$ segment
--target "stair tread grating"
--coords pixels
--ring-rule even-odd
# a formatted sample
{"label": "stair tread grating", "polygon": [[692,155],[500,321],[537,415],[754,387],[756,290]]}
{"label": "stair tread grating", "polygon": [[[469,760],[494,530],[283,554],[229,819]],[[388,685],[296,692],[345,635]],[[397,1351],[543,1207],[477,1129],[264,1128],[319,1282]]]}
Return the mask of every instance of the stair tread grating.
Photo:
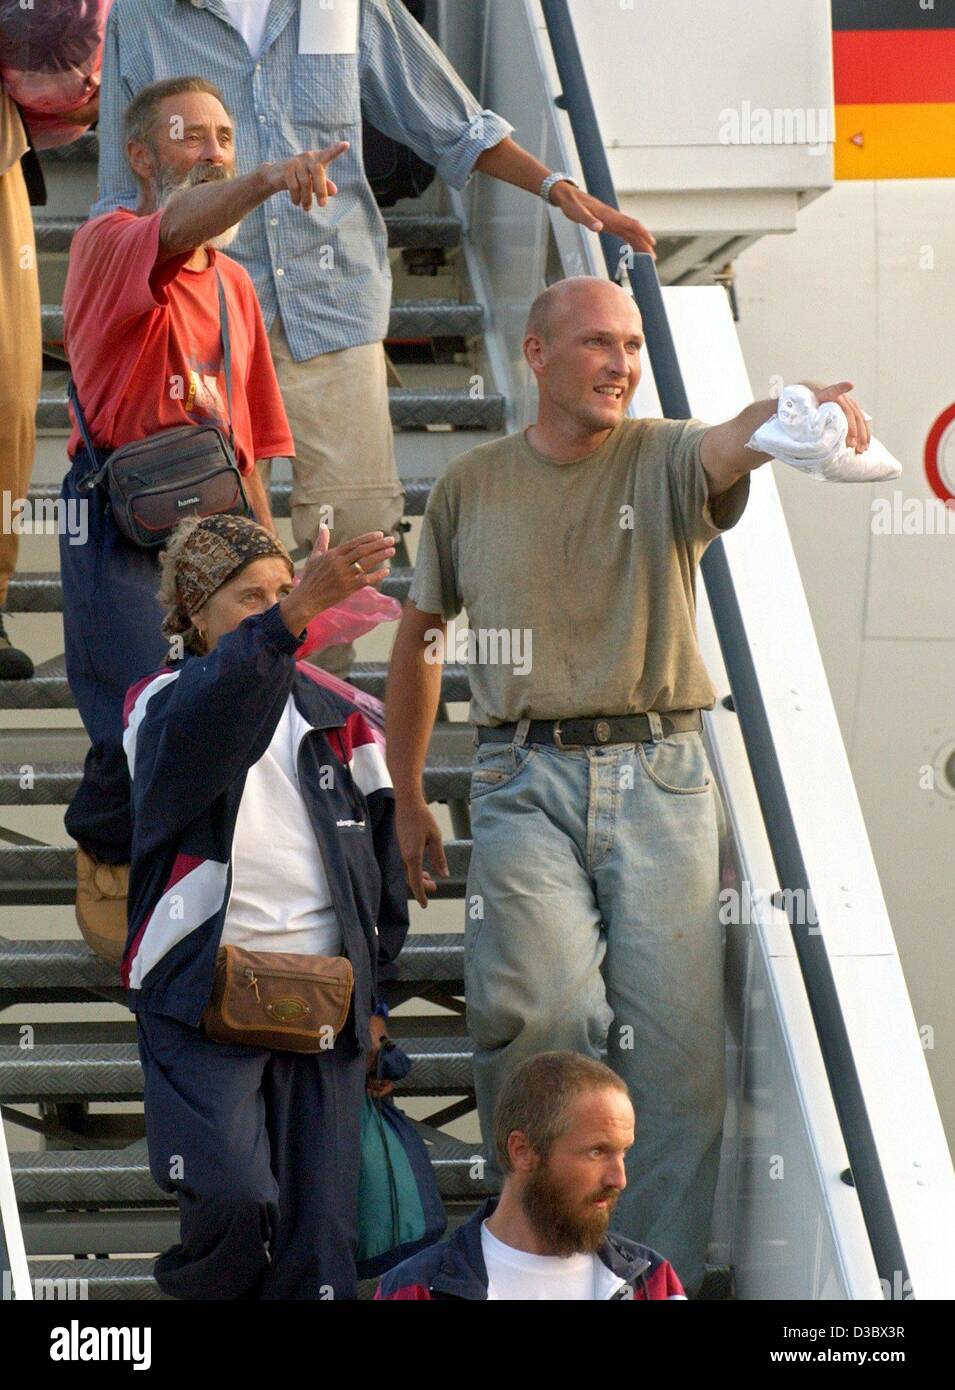
{"label": "stair tread grating", "polygon": [[[12,940],[0,938],[0,991],[19,991],[27,998],[32,991],[69,988],[117,990],[122,989],[115,969],[96,956],[82,940]],[[397,962],[398,979],[404,982],[459,982],[463,976],[463,935],[459,933],[410,933]]]}
{"label": "stair tread grating", "polygon": [[[407,249],[453,249],[460,246],[462,238],[461,221],[453,215],[430,212],[417,213],[384,211],[383,216],[387,232],[389,247]],[[37,215],[35,219],[36,250],[41,254],[66,254],[75,231],[86,221],[86,217],[52,216]],[[67,146],[62,152],[52,151],[45,152],[45,157],[68,156],[67,151],[75,150],[80,141],[73,146]]]}
{"label": "stair tread grating", "polygon": [[[44,904],[73,905],[75,898],[75,852],[73,848],[40,844],[5,846],[0,841],[0,906],[18,906]],[[451,840],[444,845],[450,876],[437,880],[436,898],[461,898],[465,893],[471,845],[469,841]]]}
{"label": "stair tread grating", "polygon": [[[0,805],[68,805],[79,786],[83,773],[83,762],[62,764],[0,764]],[[429,803],[451,800],[467,800],[471,771],[471,758],[463,754],[456,757],[430,755],[424,771],[424,791]],[[28,765],[31,771],[26,788],[21,785],[25,776],[20,769]]]}
{"label": "stair tread grating", "polygon": [[[435,480],[428,478],[415,478],[406,480],[402,484],[405,494],[405,516],[422,516]],[[289,514],[291,494],[291,483],[286,481],[273,483],[270,492],[270,504],[275,518],[286,518]],[[32,484],[28,494],[31,504],[54,500],[60,496],[61,482]]]}
{"label": "stair tread grating", "polygon": [[[7,613],[44,613],[63,612],[63,589],[60,571],[38,571],[20,570],[11,577],[4,609]],[[401,602],[407,599],[410,589],[413,571],[408,567],[394,567],[388,577],[380,586],[380,592]]]}
{"label": "stair tread grating", "polygon": [[[396,428],[411,430],[437,426],[492,432],[502,430],[505,425],[505,403],[502,394],[491,392],[476,396],[467,388],[443,387],[439,388],[391,387],[388,392],[392,425]],[[40,392],[36,416],[37,428],[44,430],[67,430],[70,425],[65,382],[61,385],[52,385],[46,381]]]}
{"label": "stair tread grating", "polygon": [[[10,1157],[16,1195],[21,1208],[38,1210],[46,1206],[65,1207],[95,1204],[100,1207],[145,1206],[175,1206],[175,1197],[161,1189],[150,1174],[145,1139],[120,1150],[58,1150],[36,1153],[14,1153]],[[437,1142],[425,1141],[443,1199],[480,1201],[495,1190],[478,1146],[443,1135]]]}
{"label": "stair tread grating", "polygon": [[[58,655],[38,665],[32,679],[0,682],[0,709],[69,709],[75,704],[67,681],[64,655]],[[384,698],[387,675],[387,663],[356,663],[349,675],[350,682],[360,689],[380,699]],[[447,663],[442,668],[441,689],[443,701],[460,702],[470,700],[470,690],[466,665]]]}
{"label": "stair tread grating", "polygon": [[[395,300],[391,307],[387,339],[416,338],[469,338],[479,336],[484,331],[484,309],[480,303],[454,300],[424,298],[419,300]],[[63,308],[56,304],[44,304],[41,308],[43,343],[62,346],[64,331]]]}
{"label": "stair tread grating", "polygon": [[[13,1104],[29,1104],[44,1101],[119,1101],[142,1100],[143,1080],[138,1050],[135,1044],[60,1044],[24,1047],[0,1045],[0,1101]],[[469,1095],[473,1088],[473,1043],[466,1037],[401,1038],[401,1046],[413,1062],[410,1075],[395,1084],[397,1093],[426,1096]]]}

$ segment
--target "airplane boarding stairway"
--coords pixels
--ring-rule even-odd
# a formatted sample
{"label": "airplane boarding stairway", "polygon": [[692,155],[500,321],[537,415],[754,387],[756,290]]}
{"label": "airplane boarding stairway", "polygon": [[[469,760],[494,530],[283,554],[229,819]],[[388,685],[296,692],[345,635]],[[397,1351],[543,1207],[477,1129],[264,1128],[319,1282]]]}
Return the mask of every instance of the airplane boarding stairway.
{"label": "airplane boarding stairway", "polygon": [[[720,698],[705,725],[711,760],[729,813],[731,848],[722,883],[747,905],[741,920],[727,925],[727,1117],[705,1297],[728,1297],[732,1267],[738,1299],[951,1297],[948,1246],[955,1221],[955,1182],[891,931],[772,474],[756,474],[745,519],[722,543],[699,596],[699,638]],[[5,1295],[29,1296],[28,1273],[54,1291],[85,1279],[89,1298],[155,1298],[150,1258],[177,1238],[175,1209],[149,1177],[135,1031],[115,975],[89,952],[72,922],[73,860],[59,821],[79,779],[85,743],[64,675],[55,540],[30,537],[9,595],[13,637],[35,651],[26,632],[57,648],[30,681],[0,684],[0,806],[0,1099],[11,1151],[0,1144],[0,1205]],[[599,241],[512,189],[475,179],[462,196],[436,185],[422,205],[385,214],[397,283],[389,339],[401,382],[390,393],[400,470],[406,485],[411,550],[432,478],[469,445],[527,422],[533,401],[518,349],[526,308],[542,285],[567,274],[607,274]],[[474,1116],[471,1050],[464,1019],[461,919],[469,850],[467,670],[450,664],[442,675],[442,714],[427,761],[426,790],[448,829],[451,877],[425,915],[412,904],[412,931],[401,959],[392,1029],[415,1063],[397,1098],[420,1124],[452,1222],[487,1194]],[[508,113],[521,140],[552,168],[574,171],[582,184],[600,177],[586,77],[566,5],[512,0],[481,6],[479,81],[484,105]],[[654,271],[633,267],[651,353],[634,409],[655,415],[683,389],[694,416],[723,420],[752,399],[726,294],[717,283],[658,287]],[[36,217],[46,349],[35,498],[57,495],[67,422],[58,299],[70,237],[91,202],[97,140],[90,136],[44,162],[54,198]],[[382,696],[386,662],[359,663],[354,683]],[[442,37],[453,53],[460,7],[440,5]],[[407,552],[384,588],[403,599],[411,579]],[[808,883],[819,922],[800,929],[795,908]],[[288,517],[287,473],[272,485],[275,515]],[[847,1123],[862,1116],[866,1142]]]}

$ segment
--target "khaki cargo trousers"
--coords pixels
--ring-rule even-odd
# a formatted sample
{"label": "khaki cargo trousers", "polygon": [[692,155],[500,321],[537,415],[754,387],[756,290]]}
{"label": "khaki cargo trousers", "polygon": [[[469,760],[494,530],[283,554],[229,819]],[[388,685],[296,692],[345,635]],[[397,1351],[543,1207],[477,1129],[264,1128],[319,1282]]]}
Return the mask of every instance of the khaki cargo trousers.
{"label": "khaki cargo trousers", "polygon": [[[372,529],[397,534],[404,508],[404,494],[396,469],[388,393],[386,360],[382,342],[364,344],[297,362],[292,357],[279,316],[269,334],[271,351],[296,450],[293,466],[291,521],[296,545],[311,547],[322,523],[329,525],[333,546]],[[353,661],[354,649],[351,645],[327,648],[316,661],[325,669],[344,676]],[[271,470],[270,461],[258,463],[264,484],[268,486]]]}

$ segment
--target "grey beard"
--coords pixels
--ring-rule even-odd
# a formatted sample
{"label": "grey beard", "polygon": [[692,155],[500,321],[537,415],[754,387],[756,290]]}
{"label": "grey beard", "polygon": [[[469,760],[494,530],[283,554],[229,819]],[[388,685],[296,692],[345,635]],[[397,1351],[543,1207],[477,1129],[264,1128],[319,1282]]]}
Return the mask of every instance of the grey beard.
{"label": "grey beard", "polygon": [[209,240],[205,245],[217,250],[224,250],[233,243],[239,232],[241,224],[237,223],[232,226],[218,236]]}
{"label": "grey beard", "polygon": [[[223,166],[198,163],[183,177],[166,167],[162,166],[157,157],[158,174],[155,181],[157,206],[161,209],[165,208],[174,194],[183,189],[195,187],[202,183],[232,179],[236,175],[225,170]],[[242,223],[236,223],[217,236],[206,241],[203,245],[218,250],[223,250],[233,243],[239,231]]]}

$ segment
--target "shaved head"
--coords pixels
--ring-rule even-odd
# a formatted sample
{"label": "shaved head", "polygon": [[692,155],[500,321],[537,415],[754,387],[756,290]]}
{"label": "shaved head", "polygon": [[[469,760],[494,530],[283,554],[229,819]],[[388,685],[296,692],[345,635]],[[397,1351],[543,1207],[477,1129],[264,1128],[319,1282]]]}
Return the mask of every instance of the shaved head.
{"label": "shaved head", "polygon": [[539,295],[530,308],[525,335],[549,340],[559,333],[564,322],[569,318],[576,322],[589,313],[599,314],[602,308],[611,307],[618,312],[623,304],[630,309],[640,322],[639,312],[631,295],[620,286],[609,280],[588,276],[566,278],[550,286]]}
{"label": "shaved head", "polygon": [[612,281],[595,277],[570,277],[549,287],[532,303],[523,344],[524,358],[537,380],[540,413],[533,433],[543,453],[555,458],[593,449],[625,417],[640,379],[640,354],[644,340],[640,311],[630,294]]}

